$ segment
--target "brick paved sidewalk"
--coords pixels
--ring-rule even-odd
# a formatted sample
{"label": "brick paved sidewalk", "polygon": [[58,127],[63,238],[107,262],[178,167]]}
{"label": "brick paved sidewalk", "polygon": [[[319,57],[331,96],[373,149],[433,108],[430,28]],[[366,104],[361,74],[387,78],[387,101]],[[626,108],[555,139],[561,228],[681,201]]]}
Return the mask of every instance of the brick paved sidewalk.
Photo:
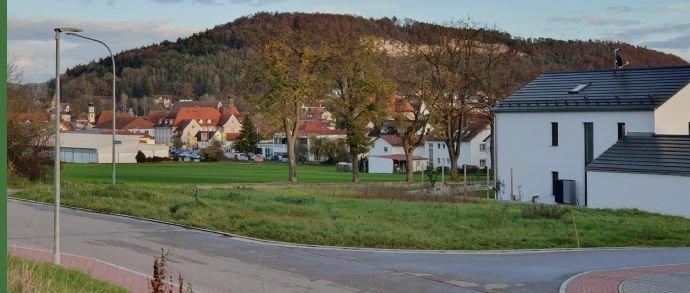
{"label": "brick paved sidewalk", "polygon": [[[644,276],[655,278],[659,280],[664,279],[652,276],[663,276],[690,272],[690,264],[681,264],[679,265],[665,265],[644,267],[594,271],[577,276],[570,280],[565,291],[568,293],[598,292],[605,293],[618,293],[620,285],[625,281]],[[690,279],[688,285],[685,292],[690,292]],[[659,283],[659,286],[663,286],[664,284]]]}
{"label": "brick paved sidewalk", "polygon": [[[148,292],[148,278],[146,275],[95,259],[91,258],[62,254],[61,257],[61,266],[83,272],[97,279],[107,281],[135,293],[144,293]],[[52,252],[43,250],[34,249],[12,246],[8,246],[8,254],[27,259],[43,262],[52,262]]]}

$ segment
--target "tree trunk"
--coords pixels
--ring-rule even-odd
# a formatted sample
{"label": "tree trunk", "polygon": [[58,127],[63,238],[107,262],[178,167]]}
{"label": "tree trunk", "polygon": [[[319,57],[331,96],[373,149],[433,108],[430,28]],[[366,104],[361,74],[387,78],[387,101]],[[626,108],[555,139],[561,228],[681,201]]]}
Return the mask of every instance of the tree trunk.
{"label": "tree trunk", "polygon": [[352,163],[352,182],[356,183],[360,183],[359,168],[359,160],[358,153],[352,151],[350,152]]}
{"label": "tree trunk", "polygon": [[286,138],[288,153],[288,157],[289,163],[288,161],[289,169],[289,182],[292,183],[297,183],[296,164],[296,139],[286,131]]}
{"label": "tree trunk", "polygon": [[409,183],[413,183],[413,177],[414,171],[413,166],[414,168],[413,154],[413,150],[409,150],[411,149],[409,147],[405,147],[406,167],[406,182]]}

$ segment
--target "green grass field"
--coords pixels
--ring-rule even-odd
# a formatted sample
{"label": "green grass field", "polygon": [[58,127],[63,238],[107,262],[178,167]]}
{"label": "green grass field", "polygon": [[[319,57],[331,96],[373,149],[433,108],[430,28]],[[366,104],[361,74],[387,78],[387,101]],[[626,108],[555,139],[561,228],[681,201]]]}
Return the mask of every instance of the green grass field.
{"label": "green grass field", "polygon": [[[174,184],[122,183],[115,188],[106,183],[63,182],[62,202],[66,205],[82,207],[99,211],[125,214],[229,232],[258,238],[298,243],[363,247],[426,249],[497,249],[578,247],[573,222],[574,215],[581,247],[642,246],[690,246],[690,220],[627,210],[618,211],[575,208],[570,208],[570,213],[558,219],[525,217],[521,214],[524,205],[499,203],[473,199],[469,202],[457,202],[458,198],[432,196],[409,197],[404,195],[405,187],[364,186],[352,188],[324,186],[259,185],[202,189],[195,201],[193,189]],[[15,196],[51,203],[53,197],[51,184],[33,184],[27,186]]]}
{"label": "green grass field", "polygon": [[50,264],[40,263],[11,256],[8,257],[8,283],[7,292],[17,293],[28,292],[52,292],[61,293],[84,292],[93,292],[108,293],[112,292],[123,293],[128,291],[108,283],[94,279],[87,275],[77,271],[57,267]]}
{"label": "green grass field", "polygon": [[[117,182],[135,183],[212,184],[252,183],[288,182],[288,166],[284,163],[264,163],[260,164],[252,163],[226,162],[214,163],[188,163],[120,164],[116,166]],[[111,182],[112,168],[110,164],[65,164],[62,174],[62,178],[67,181],[80,182]],[[339,183],[351,182],[352,175],[348,172],[336,172],[335,166],[311,165],[298,165],[297,172],[299,182],[306,183]],[[400,182],[405,181],[405,174],[375,174],[361,173],[361,182]],[[468,180],[485,180],[485,176],[476,175],[472,176],[468,175]],[[422,177],[421,173],[416,173],[414,182],[422,182]]]}

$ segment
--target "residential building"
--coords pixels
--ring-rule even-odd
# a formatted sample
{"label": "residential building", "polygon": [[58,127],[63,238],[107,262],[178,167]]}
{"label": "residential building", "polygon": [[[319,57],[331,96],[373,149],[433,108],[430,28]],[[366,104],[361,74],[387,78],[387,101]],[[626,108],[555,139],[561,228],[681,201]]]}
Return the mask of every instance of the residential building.
{"label": "residential building", "polygon": [[632,208],[641,210],[690,218],[690,198],[688,194],[690,187],[690,135],[657,135],[649,133],[630,133],[614,144],[586,167],[587,179],[588,206],[596,208]]}
{"label": "residential building", "polygon": [[[112,133],[109,134],[77,132],[69,132],[61,134],[60,160],[64,162],[75,163],[112,163],[112,151],[113,141]],[[115,157],[116,163],[136,163],[135,155],[141,150],[146,156],[151,157],[155,156],[162,157],[169,157],[168,147],[159,145],[145,144],[139,142],[141,135],[136,134],[132,135],[118,133],[116,139],[122,143],[116,145],[115,150]]]}
{"label": "residential building", "polygon": [[[367,168],[368,173],[391,173],[406,172],[408,162],[404,151],[402,139],[398,136],[394,135],[381,135],[374,139],[374,143],[367,156],[368,165]],[[427,170],[428,160],[426,156],[425,145],[421,145],[414,150],[413,155],[413,171],[417,172]]]}
{"label": "residential building", "polygon": [[[506,200],[534,201],[545,203],[563,202],[569,196],[562,196],[566,182],[575,195],[574,204],[589,206],[590,201],[586,166],[630,132],[642,132],[664,134],[687,135],[690,119],[690,66],[677,67],[544,73],[509,97],[494,109],[496,166],[495,179],[499,188],[497,197]],[[611,181],[610,185],[619,185]]]}

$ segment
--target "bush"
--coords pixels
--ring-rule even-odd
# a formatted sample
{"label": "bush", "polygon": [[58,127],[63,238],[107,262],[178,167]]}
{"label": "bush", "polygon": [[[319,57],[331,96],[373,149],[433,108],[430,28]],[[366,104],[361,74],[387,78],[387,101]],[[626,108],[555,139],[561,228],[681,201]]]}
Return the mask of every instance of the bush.
{"label": "bush", "polygon": [[165,161],[170,161],[170,158],[168,157],[162,157],[154,156],[152,157],[148,157],[144,160],[147,162],[150,162],[155,163]]}
{"label": "bush", "polygon": [[521,209],[521,217],[529,219],[559,219],[561,218],[570,211],[569,207],[558,205],[536,204],[525,204]]}
{"label": "bush", "polygon": [[137,163],[143,163],[147,161],[147,158],[145,154],[144,154],[140,149],[135,157]]}

